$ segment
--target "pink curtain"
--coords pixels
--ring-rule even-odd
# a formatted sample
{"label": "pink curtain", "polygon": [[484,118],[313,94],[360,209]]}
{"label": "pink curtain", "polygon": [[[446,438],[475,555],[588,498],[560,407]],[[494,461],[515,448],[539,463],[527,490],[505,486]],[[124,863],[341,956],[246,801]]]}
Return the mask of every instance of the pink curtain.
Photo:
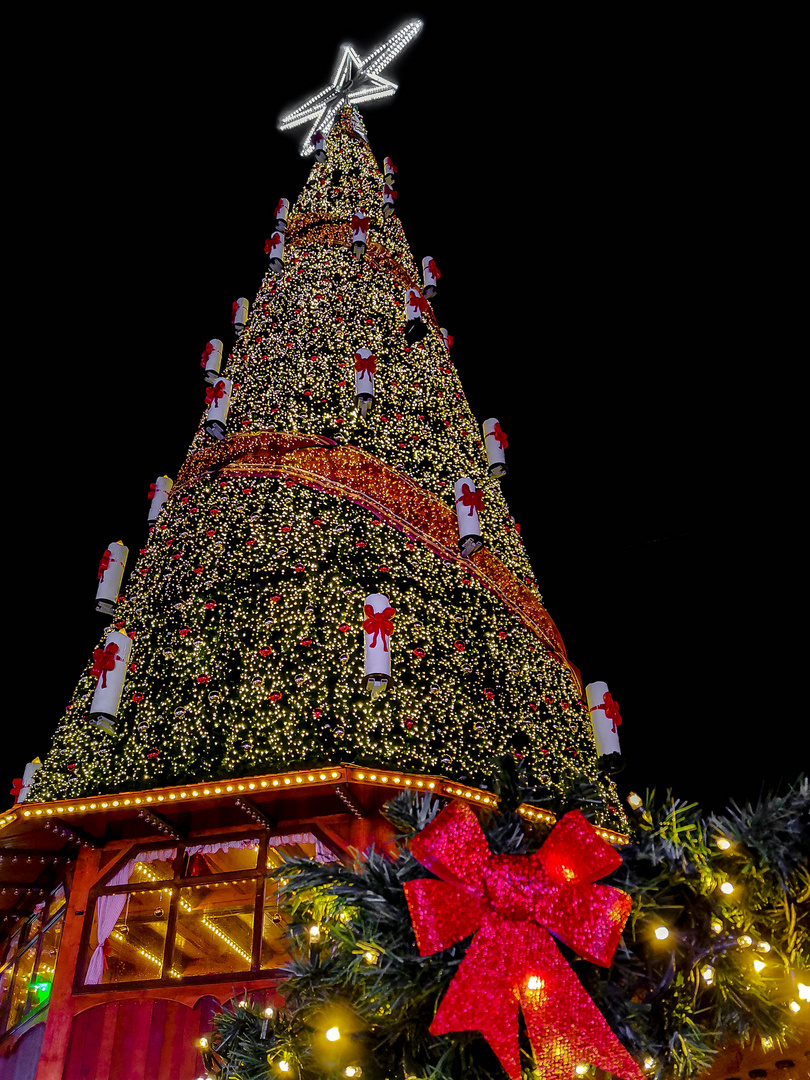
{"label": "pink curtain", "polygon": [[[104,967],[104,947],[123,910],[128,893],[99,895],[96,902],[97,930],[98,945],[91,956],[85,980],[86,985],[95,985],[101,983]],[[150,863],[157,860],[170,861],[176,857],[176,848],[149,852],[141,852],[125,864],[107,883],[107,888],[127,884],[136,863]]]}

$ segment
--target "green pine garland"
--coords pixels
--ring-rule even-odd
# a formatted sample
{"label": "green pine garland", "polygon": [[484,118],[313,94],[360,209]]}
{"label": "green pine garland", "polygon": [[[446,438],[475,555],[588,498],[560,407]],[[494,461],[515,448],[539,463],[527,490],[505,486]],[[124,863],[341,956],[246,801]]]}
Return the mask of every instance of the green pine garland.
{"label": "green pine garland", "polygon": [[[623,849],[623,864],[610,880],[633,897],[632,912],[612,967],[603,971],[563,950],[606,1019],[652,1080],[690,1080],[704,1071],[722,1046],[757,1036],[783,1043],[796,1036],[797,983],[810,983],[810,865],[810,782],[801,778],[786,794],[763,797],[755,807],[734,805],[724,814],[703,818],[697,807],[650,795],[639,805],[631,843]],[[503,1071],[483,1038],[471,1033],[434,1038],[427,1031],[438,1004],[463,957],[467,942],[425,959],[418,955],[402,885],[426,872],[402,844],[394,858],[371,848],[351,868],[293,859],[278,871],[292,954],[281,989],[287,1004],[261,1039],[262,1014],[248,1005],[218,1015],[207,1062],[211,1075],[226,1080],[264,1080],[285,1075],[305,1080],[358,1076],[372,1080],[503,1080]],[[492,813],[482,821],[492,851],[523,855],[541,846],[547,832],[528,825],[511,810],[525,794],[520,769],[504,761],[500,784],[506,812]],[[401,793],[385,810],[405,840],[423,828],[441,808],[438,800]],[[592,792],[580,785],[556,812],[578,806],[587,814]],[[540,1080],[525,1039],[522,1047],[524,1080]],[[336,1025],[343,1037],[331,1044],[324,1033]],[[321,930],[317,942],[309,934],[313,925]]]}

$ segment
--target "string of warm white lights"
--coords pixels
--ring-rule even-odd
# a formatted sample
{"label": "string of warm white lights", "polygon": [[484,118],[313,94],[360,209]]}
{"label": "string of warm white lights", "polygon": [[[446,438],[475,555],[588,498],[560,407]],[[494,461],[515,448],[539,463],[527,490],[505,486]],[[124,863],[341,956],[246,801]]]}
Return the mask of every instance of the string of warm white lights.
{"label": "string of warm white lights", "polygon": [[[416,772],[435,761],[435,771],[483,789],[488,785],[494,759],[510,753],[524,758],[540,784],[560,793],[583,774],[602,795],[598,824],[622,832],[625,819],[613,786],[597,766],[591,722],[566,663],[459,560],[444,560],[408,530],[407,520],[384,525],[367,508],[300,480],[251,472],[249,457],[237,471],[210,472],[173,491],[154,526],[119,603],[115,625],[133,639],[126,684],[112,738],[86,720],[97,679],[89,665],[35,783],[38,800],[199,780],[216,763],[226,776],[250,775],[335,761]],[[226,371],[234,386],[227,430],[290,432],[360,449],[454,510],[453,486],[459,476],[473,477],[484,498],[483,525],[487,550],[540,603],[530,565],[497,481],[490,478],[481,429],[467,402],[436,320],[430,317],[424,338],[410,345],[404,336],[405,312],[401,274],[421,280],[397,217],[383,214],[381,172],[362,136],[358,114],[345,109],[329,140],[329,161],[314,164],[303,193],[290,212],[282,274],[268,271]],[[373,700],[365,688],[362,621],[365,597],[384,592],[396,614],[391,644],[392,676],[389,692]],[[356,262],[348,246],[303,230],[299,222],[348,221],[363,206],[379,258]],[[354,355],[361,346],[376,356],[375,405],[364,419],[354,401]],[[190,449],[194,455],[213,443],[201,422]]]}

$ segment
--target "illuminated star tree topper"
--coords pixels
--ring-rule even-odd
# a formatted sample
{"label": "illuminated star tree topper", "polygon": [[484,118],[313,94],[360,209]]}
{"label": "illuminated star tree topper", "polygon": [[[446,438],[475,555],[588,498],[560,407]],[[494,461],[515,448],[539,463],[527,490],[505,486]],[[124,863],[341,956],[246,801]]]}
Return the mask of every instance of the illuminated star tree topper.
{"label": "illuminated star tree topper", "polygon": [[305,156],[312,151],[312,136],[319,131],[326,137],[338,113],[345,104],[354,105],[392,96],[399,87],[380,74],[422,30],[423,24],[420,20],[413,20],[406,23],[385,42],[361,59],[351,44],[342,45],[331,83],[292,111],[280,117],[278,123],[279,130],[285,131],[306,124],[310,125],[300,147],[301,156]]}

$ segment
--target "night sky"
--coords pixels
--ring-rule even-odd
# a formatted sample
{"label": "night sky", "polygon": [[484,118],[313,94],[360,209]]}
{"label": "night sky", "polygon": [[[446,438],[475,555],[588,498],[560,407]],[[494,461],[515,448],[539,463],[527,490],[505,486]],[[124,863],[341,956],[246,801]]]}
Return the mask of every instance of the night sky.
{"label": "night sky", "polygon": [[421,36],[386,73],[402,85],[395,99],[364,111],[373,151],[397,163],[398,210],[414,257],[433,254],[443,274],[433,310],[455,339],[452,355],[478,420],[496,415],[510,438],[504,492],[522,532],[545,603],[585,681],[605,680],[622,708],[623,790],[667,787],[712,809],[795,778],[806,761],[806,723],[795,701],[790,644],[797,564],[791,560],[799,503],[790,453],[763,418],[764,392],[779,358],[763,349],[745,281],[750,239],[760,226],[749,126],[757,98],[716,35],[685,26],[547,25],[504,19],[499,27],[391,5],[342,15],[335,4],[300,28],[291,14],[211,21],[136,24],[107,52],[92,53],[80,26],[55,26],[25,75],[12,124],[15,283],[6,292],[13,364],[6,367],[15,445],[7,464],[9,687],[3,791],[35,753],[43,756],[106,620],[93,612],[97,562],[110,541],[122,539],[135,555],[147,538],[148,486],[159,474],[177,475],[203,406],[199,353],[212,336],[232,345],[231,302],[242,294],[253,299],[267,265],[263,247],[279,196],[295,200],[310,170],[293,137],[274,130],[279,113],[324,86],[343,40],[367,52],[413,15],[426,21]]}

